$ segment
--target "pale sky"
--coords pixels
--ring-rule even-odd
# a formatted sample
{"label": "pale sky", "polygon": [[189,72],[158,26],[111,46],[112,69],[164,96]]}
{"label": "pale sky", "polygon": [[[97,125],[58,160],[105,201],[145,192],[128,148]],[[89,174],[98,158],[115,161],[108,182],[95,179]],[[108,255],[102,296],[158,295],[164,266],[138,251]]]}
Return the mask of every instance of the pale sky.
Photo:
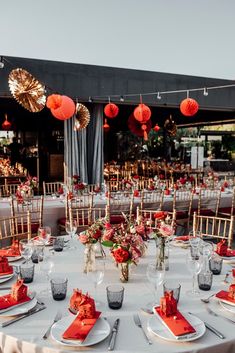
{"label": "pale sky", "polygon": [[235,27],[235,0],[83,0],[1,0],[0,17],[1,38],[0,43],[0,55],[12,56],[115,67],[136,69],[219,78],[235,80],[235,47],[234,43]]}

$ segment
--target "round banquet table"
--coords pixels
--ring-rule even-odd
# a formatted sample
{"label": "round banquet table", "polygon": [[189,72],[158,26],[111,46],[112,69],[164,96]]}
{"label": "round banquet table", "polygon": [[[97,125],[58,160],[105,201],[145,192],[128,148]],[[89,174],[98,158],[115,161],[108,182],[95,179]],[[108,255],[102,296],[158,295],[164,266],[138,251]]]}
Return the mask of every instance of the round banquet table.
{"label": "round banquet table", "polygon": [[[118,310],[112,310],[108,308],[106,296],[106,285],[119,283],[119,273],[106,248],[106,269],[103,283],[98,286],[97,298],[104,303],[101,308],[102,316],[107,318],[111,328],[116,318],[121,318],[115,346],[115,351],[120,353],[143,352],[153,353],[158,352],[165,353],[177,352],[210,353],[230,353],[235,351],[235,337],[233,324],[223,319],[209,315],[206,310],[206,305],[201,302],[199,298],[205,297],[220,290],[229,288],[223,282],[225,274],[230,266],[224,263],[221,275],[214,276],[212,289],[208,292],[201,291],[200,297],[191,297],[185,293],[192,286],[191,275],[187,270],[185,261],[187,250],[171,245],[170,252],[170,270],[166,272],[166,279],[177,279],[181,285],[181,294],[178,308],[182,312],[192,312],[201,319],[206,321],[223,333],[226,337],[223,341],[207,329],[203,337],[191,342],[172,342],[166,341],[147,331],[153,343],[152,345],[148,345],[140,329],[133,322],[133,313],[139,313],[145,329],[148,321],[153,316],[140,311],[142,307],[153,300],[153,294],[152,289],[146,278],[146,269],[149,262],[154,260],[156,250],[154,241],[149,241],[146,253],[137,266],[132,267],[129,282],[123,284],[125,290],[123,306]],[[83,245],[77,242],[77,249],[71,250],[65,248],[63,252],[54,254],[47,249],[54,263],[54,267],[51,276],[58,275],[68,278],[68,290],[66,299],[62,301],[54,301],[50,295],[43,299],[47,307],[46,309],[11,325],[1,329],[0,338],[0,350],[4,353],[49,353],[86,351],[87,352],[107,352],[109,338],[93,346],[87,347],[66,347],[55,341],[50,337],[46,340],[41,339],[59,309],[63,315],[72,315],[67,311],[69,299],[74,288],[79,288],[84,292],[88,292],[94,296],[93,286],[88,280],[83,272]],[[40,272],[37,263],[34,281],[29,287],[39,293],[45,286],[46,281]],[[209,305],[224,316],[235,315],[222,311],[221,306],[216,299],[212,299]],[[14,279],[0,285],[1,286],[12,284]],[[158,297],[162,296],[162,288],[159,288]]]}

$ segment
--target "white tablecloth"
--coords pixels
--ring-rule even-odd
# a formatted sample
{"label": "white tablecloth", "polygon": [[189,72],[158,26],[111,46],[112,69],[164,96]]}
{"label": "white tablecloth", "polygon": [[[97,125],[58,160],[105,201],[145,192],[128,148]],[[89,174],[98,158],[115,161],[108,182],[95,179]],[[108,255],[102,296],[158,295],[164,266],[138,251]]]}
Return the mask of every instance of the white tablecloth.
{"label": "white tablecloth", "polygon": [[[116,318],[120,317],[120,326],[114,350],[119,353],[146,352],[153,353],[158,352],[165,353],[177,352],[212,353],[231,353],[235,351],[235,342],[234,325],[222,319],[211,316],[206,312],[206,305],[202,303],[199,298],[193,298],[185,294],[191,286],[191,274],[186,270],[185,257],[187,250],[174,247],[170,248],[170,269],[166,274],[166,279],[177,279],[182,286],[179,307],[180,312],[192,312],[218,329],[225,335],[226,339],[222,340],[207,330],[204,336],[194,342],[186,343],[179,342],[175,343],[165,341],[148,332],[149,336],[153,342],[151,346],[147,344],[142,332],[134,323],[132,315],[138,311],[145,327],[151,315],[143,313],[140,309],[153,299],[153,293],[146,277],[147,263],[155,258],[155,241],[150,241],[146,256],[140,260],[138,266],[133,268],[128,283],[123,284],[125,291],[123,307],[119,310],[108,309],[106,297],[106,286],[110,284],[119,283],[119,273],[107,251],[106,268],[104,280],[98,287],[97,296],[99,300],[103,301],[102,315],[106,317],[111,326]],[[67,348],[53,341],[51,337],[46,340],[41,339],[43,335],[55,316],[57,311],[61,310],[64,315],[70,315],[67,310],[69,298],[74,287],[93,294],[93,287],[83,273],[83,247],[80,243],[77,250],[67,250],[53,255],[54,267],[53,273],[68,277],[68,294],[66,300],[59,302],[49,297],[44,300],[48,308],[40,312],[2,329],[0,335],[0,345],[2,353],[49,353],[75,351],[100,352],[106,352],[108,347],[108,339],[92,347],[80,348]],[[208,292],[201,292],[201,297],[205,297],[222,289],[226,289],[228,285],[223,284],[223,279],[229,266],[225,264],[220,276],[214,276],[212,289]],[[45,280],[38,270],[38,265],[36,265],[36,273],[34,282],[28,287],[39,292],[44,286]],[[210,304],[218,313],[221,307],[214,298]],[[13,284],[12,280],[6,284]],[[158,295],[162,294],[161,288]]]}

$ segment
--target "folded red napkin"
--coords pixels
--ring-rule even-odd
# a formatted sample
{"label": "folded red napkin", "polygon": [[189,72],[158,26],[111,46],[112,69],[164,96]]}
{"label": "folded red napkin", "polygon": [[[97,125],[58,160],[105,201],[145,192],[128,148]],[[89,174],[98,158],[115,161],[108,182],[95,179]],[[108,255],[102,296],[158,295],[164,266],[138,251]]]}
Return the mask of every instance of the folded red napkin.
{"label": "folded red napkin", "polygon": [[2,276],[11,275],[13,272],[13,267],[10,266],[11,268],[9,271],[3,272],[0,273],[0,278]]}
{"label": "folded red napkin", "polygon": [[174,239],[177,241],[177,240],[184,241],[188,241],[190,237],[189,235],[184,235],[186,236],[178,236]]}
{"label": "folded red napkin", "polygon": [[18,301],[14,299],[11,295],[12,294],[6,294],[8,295],[1,296],[0,299],[0,310],[6,309],[13,306],[20,304],[22,304],[31,300],[31,298],[27,296],[23,299],[19,300]]}
{"label": "folded red napkin", "polygon": [[171,316],[167,316],[163,314],[160,308],[160,306],[153,308],[156,312],[161,318],[165,324],[175,337],[176,336],[181,336],[192,333],[195,333],[196,331],[193,327],[184,317],[181,313],[177,310],[176,314]]}
{"label": "folded red napkin", "polygon": [[[229,249],[227,249],[226,255],[222,256],[224,257],[229,257],[227,258],[231,257],[235,257],[235,250]],[[220,256],[221,256],[218,252],[217,249],[215,252]]]}
{"label": "folded red napkin", "polygon": [[223,291],[218,292],[215,296],[219,299],[222,299],[235,304],[235,299],[234,299],[230,297],[229,296],[229,292],[225,291],[221,290]]}
{"label": "folded red napkin", "polygon": [[96,322],[101,314],[101,312],[97,311],[96,310],[95,316],[94,318],[86,319],[83,318],[78,315],[72,323],[66,330],[62,335],[63,339],[79,340],[79,341],[83,342],[86,338],[87,336],[94,326]]}
{"label": "folded red napkin", "polygon": [[1,249],[0,252],[0,256],[12,257],[16,257],[21,255],[20,251],[19,250],[17,251],[14,249],[8,248],[10,249]]}

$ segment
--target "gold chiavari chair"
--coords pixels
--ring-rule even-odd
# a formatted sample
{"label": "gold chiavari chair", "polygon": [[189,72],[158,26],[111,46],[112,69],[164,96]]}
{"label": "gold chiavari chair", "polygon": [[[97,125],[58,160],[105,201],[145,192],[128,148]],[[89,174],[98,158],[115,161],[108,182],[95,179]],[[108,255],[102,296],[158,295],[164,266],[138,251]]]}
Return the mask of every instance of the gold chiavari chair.
{"label": "gold chiavari chair", "polygon": [[141,224],[141,220],[150,220],[152,229],[156,228],[159,218],[154,216],[157,214],[159,215],[159,212],[161,212],[166,215],[170,215],[168,216],[171,217],[171,226],[175,228],[174,229],[176,228],[176,212],[175,208],[172,212],[170,211],[161,211],[158,209],[152,210],[154,209],[142,209],[138,207],[137,208],[136,213],[136,217],[137,223]]}
{"label": "gold chiavari chair", "polygon": [[106,185],[107,191],[113,192],[111,191],[119,191],[123,190],[124,186],[123,182],[119,180],[120,181],[114,180],[110,180],[106,182]]}
{"label": "gold chiavari chair", "polygon": [[58,181],[56,182],[47,182],[43,181],[43,193],[45,197],[47,195],[58,194],[60,190],[62,187],[63,183]]}
{"label": "gold chiavari chair", "polygon": [[164,197],[164,193],[163,191],[159,189],[159,190],[146,191],[142,191],[141,193],[141,197],[140,208],[143,209],[152,209],[156,210],[157,209],[162,210]]}
{"label": "gold chiavari chair", "polygon": [[173,209],[176,210],[176,225],[185,229],[186,233],[187,232],[189,228],[189,224],[192,211],[192,207],[193,195],[192,191],[188,190],[174,190],[173,201]]}
{"label": "gold chiavari chair", "polygon": [[5,185],[0,185],[0,197],[7,197],[8,195],[8,193],[7,193]]}
{"label": "gold chiavari chair", "polygon": [[200,188],[199,192],[198,207],[197,211],[198,215],[217,216],[218,214],[219,207],[221,194],[221,190],[219,189],[206,189]]}
{"label": "gold chiavari chair", "polygon": [[225,218],[213,216],[209,216],[199,215],[195,212],[194,211],[193,218],[193,231],[196,232],[200,232],[203,239],[207,240],[214,239],[226,239],[228,242],[228,246],[230,247],[232,243],[233,237],[234,218],[233,216],[229,218]]}
{"label": "gold chiavari chair", "polygon": [[16,194],[17,188],[18,188],[20,184],[15,184],[11,183],[13,184],[6,184],[5,187],[6,192],[8,196],[12,196]]}
{"label": "gold chiavari chair", "polygon": [[233,187],[233,191],[229,196],[227,199],[228,201],[228,206],[224,207],[223,208],[219,207],[219,213],[218,215],[222,217],[228,217],[235,216],[235,187]]}
{"label": "gold chiavari chair", "polygon": [[31,239],[31,216],[29,211],[24,214],[2,218],[0,218],[0,240],[1,248],[9,245],[13,240],[30,239]]}
{"label": "gold chiavari chair", "polygon": [[122,192],[108,192],[107,199],[107,218],[111,224],[119,224],[123,222],[124,222],[125,218],[124,219],[123,212],[128,217],[131,219],[133,216],[133,212],[134,196],[133,192],[124,191]]}
{"label": "gold chiavari chair", "polygon": [[[33,237],[37,235],[38,228],[43,226],[43,211],[44,199],[43,195],[38,197],[33,197],[22,203],[18,202],[18,200],[11,197],[10,203],[11,211],[11,216],[13,217],[17,216],[21,216],[27,213],[28,212],[30,213],[31,221],[31,232]],[[26,218],[25,221],[25,225],[26,227],[27,222]]]}
{"label": "gold chiavari chair", "polygon": [[89,227],[90,226],[96,221],[99,219],[106,218],[107,216],[107,208],[95,208],[91,207],[87,208],[79,208],[71,207],[71,205],[69,202],[69,212],[68,210],[69,216],[69,221],[76,221],[76,226],[77,224],[78,231],[82,231]]}

